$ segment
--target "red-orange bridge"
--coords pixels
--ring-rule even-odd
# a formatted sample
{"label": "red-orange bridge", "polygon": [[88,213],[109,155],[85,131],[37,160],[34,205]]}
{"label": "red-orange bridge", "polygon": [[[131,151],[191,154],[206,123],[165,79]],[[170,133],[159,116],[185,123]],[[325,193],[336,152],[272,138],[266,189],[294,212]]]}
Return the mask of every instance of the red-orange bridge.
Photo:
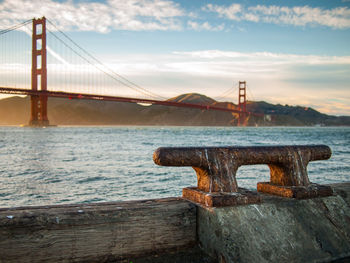
{"label": "red-orange bridge", "polygon": [[[252,115],[261,117],[261,114],[246,111],[246,81],[239,82],[238,97],[238,109],[223,108],[215,106],[176,102],[157,98],[161,97],[135,84],[106,67],[98,60],[78,45],[70,38],[56,27],[53,23],[48,20],[55,30],[61,33],[68,40],[69,44],[65,42],[52,31],[49,31],[55,39],[64,44],[61,44],[86,63],[93,66],[100,71],[113,80],[130,88],[144,95],[147,95],[153,98],[146,98],[126,97],[102,94],[96,94],[99,92],[83,92],[61,91],[48,90],[47,71],[47,36],[46,19],[44,18],[29,20],[10,28],[0,31],[0,41],[7,41],[1,38],[7,33],[21,30],[29,32],[26,26],[32,24],[31,44],[32,48],[31,57],[31,83],[30,88],[12,87],[19,85],[11,84],[3,85],[0,79],[0,93],[18,95],[29,95],[31,98],[31,117],[29,125],[34,126],[49,126],[49,121],[47,115],[47,105],[48,97],[54,97],[76,99],[101,100],[109,101],[152,104],[179,107],[195,108],[203,110],[212,110],[236,113],[239,115],[238,121],[238,125],[244,125],[247,116]],[[65,62],[58,54],[53,53],[55,58]]]}

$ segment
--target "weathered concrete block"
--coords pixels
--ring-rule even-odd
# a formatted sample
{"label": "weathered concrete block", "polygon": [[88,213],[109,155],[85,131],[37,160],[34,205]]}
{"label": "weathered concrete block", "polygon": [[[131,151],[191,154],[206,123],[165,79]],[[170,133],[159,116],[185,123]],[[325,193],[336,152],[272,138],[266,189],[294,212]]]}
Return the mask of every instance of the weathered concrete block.
{"label": "weathered concrete block", "polygon": [[[328,262],[341,258],[350,257],[350,209],[349,204],[341,195],[303,200],[287,199],[263,195],[262,203],[243,206],[214,208],[198,207],[197,226],[200,245],[209,255],[217,258],[219,262],[323,262]],[[336,191],[343,191],[343,196],[350,194],[350,183],[336,187]]]}

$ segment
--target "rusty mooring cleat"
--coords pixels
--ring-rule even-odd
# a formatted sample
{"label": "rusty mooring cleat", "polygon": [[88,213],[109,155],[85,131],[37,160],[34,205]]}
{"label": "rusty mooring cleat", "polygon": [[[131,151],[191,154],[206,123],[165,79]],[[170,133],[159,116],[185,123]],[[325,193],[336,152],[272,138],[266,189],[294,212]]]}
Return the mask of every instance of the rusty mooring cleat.
{"label": "rusty mooring cleat", "polygon": [[303,198],[332,195],[332,188],[310,183],[307,173],[307,164],[311,161],[328,159],[331,155],[331,151],[328,146],[320,145],[311,145],[309,146],[267,146],[245,147],[177,147],[159,148],[154,152],[153,159],[156,164],[164,166],[190,166],[196,171],[198,184],[198,187],[188,187],[183,189],[183,197],[192,201],[209,206],[225,206],[256,203],[260,201],[260,197],[256,193],[238,187],[236,179],[236,173],[238,168],[243,165],[266,164],[270,167],[270,173],[271,177],[270,182],[258,183],[258,191],[286,197]]}
{"label": "rusty mooring cleat", "polygon": [[329,159],[331,156],[331,149],[325,145],[312,145],[308,146],[285,146],[284,149],[280,149],[279,158],[276,155],[271,162],[267,163],[270,169],[270,182],[259,182],[257,185],[257,191],[285,197],[301,199],[308,198],[329,196],[333,194],[332,187],[328,186],[311,183],[309,180],[307,170],[307,166],[310,161],[323,160]]}

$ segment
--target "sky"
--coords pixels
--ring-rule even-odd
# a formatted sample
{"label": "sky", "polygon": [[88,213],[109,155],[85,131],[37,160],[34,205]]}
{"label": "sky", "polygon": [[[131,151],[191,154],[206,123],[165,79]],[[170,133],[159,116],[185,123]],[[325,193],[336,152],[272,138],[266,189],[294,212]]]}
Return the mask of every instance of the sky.
{"label": "sky", "polygon": [[[238,81],[246,81],[248,88],[248,100],[312,107],[324,113],[335,115],[350,115],[350,0],[328,0],[306,1],[292,0],[276,1],[264,0],[218,1],[180,0],[176,1],[158,0],[69,0],[65,1],[41,0],[1,0],[0,5],[0,28],[6,28],[28,19],[45,16],[76,42],[118,73],[148,90],[167,98],[186,93],[196,92],[215,98],[219,97],[229,89],[238,86]],[[237,91],[226,99],[237,103]]]}

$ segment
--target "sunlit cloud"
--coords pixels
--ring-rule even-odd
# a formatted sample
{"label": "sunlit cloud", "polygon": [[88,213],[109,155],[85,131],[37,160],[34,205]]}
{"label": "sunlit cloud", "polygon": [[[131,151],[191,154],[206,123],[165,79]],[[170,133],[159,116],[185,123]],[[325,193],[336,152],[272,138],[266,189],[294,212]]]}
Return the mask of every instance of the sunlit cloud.
{"label": "sunlit cloud", "polygon": [[[350,105],[350,97],[345,97],[350,87],[345,83],[350,83],[350,56],[328,56],[285,54],[266,52],[259,52],[245,53],[216,50],[203,50],[190,52],[174,52],[169,55],[140,55],[133,57],[119,57],[115,62],[111,57],[109,67],[125,76],[134,80],[138,83],[142,83],[145,88],[149,88],[167,97],[175,96],[181,93],[196,92],[205,94],[214,98],[233,85],[237,85],[239,80],[246,80],[251,94],[250,100],[264,100],[268,102],[312,107],[325,113],[343,115],[350,115],[350,109],[345,105]],[[236,103],[237,93],[227,99]],[[329,98],[336,100],[342,100],[342,103],[330,103]],[[329,88],[336,83],[336,89]]]}
{"label": "sunlit cloud", "polygon": [[210,4],[208,4],[204,7],[202,7],[202,10],[205,11],[209,11],[218,13],[220,16],[225,17],[229,19],[238,21],[241,20],[241,14],[243,10],[243,6],[240,4],[232,4],[229,6],[222,6]]}
{"label": "sunlit cloud", "polygon": [[212,25],[208,22],[200,23],[193,21],[188,21],[187,24],[189,29],[192,29],[196,31],[200,31],[204,30],[209,31],[220,31],[224,29],[225,28],[224,24],[219,24],[221,25],[215,26]]}
{"label": "sunlit cloud", "polygon": [[317,7],[301,6],[289,7],[272,5],[268,6],[261,5],[246,7],[240,4],[233,4],[229,6],[207,4],[202,10],[216,13],[221,17],[236,21],[264,22],[264,23],[292,25],[297,26],[308,26],[317,25],[324,26],[336,29],[341,29],[350,28],[350,9],[347,7],[339,7],[331,9],[324,9]]}
{"label": "sunlit cloud", "polygon": [[165,0],[126,0],[122,1],[116,0],[109,0],[105,2],[83,2],[67,1],[59,2],[51,0],[34,0],[30,1],[22,0],[5,0],[0,3],[0,25],[5,28],[28,19],[45,16],[54,22],[60,30],[70,31],[74,30],[81,31],[95,31],[105,33],[113,29],[120,30],[178,30],[182,28],[181,22],[177,19],[185,14],[177,3]]}
{"label": "sunlit cloud", "polygon": [[287,64],[294,63],[319,64],[350,64],[350,56],[325,56],[307,55],[289,54],[266,52],[236,52],[232,51],[210,50],[200,50],[202,51],[182,52],[174,52],[174,54],[179,55],[190,57],[194,59],[196,58],[203,59],[231,59],[235,58],[246,59],[253,59],[256,61],[267,61],[270,63],[278,63],[282,62]]}
{"label": "sunlit cloud", "polygon": [[318,7],[300,6],[291,7],[272,5],[268,6],[264,5],[247,6],[236,3],[228,5],[207,4],[195,12],[187,10],[178,3],[168,0],[124,0],[88,1],[84,2],[72,0],[61,1],[47,0],[5,0],[0,3],[0,26],[6,28],[27,19],[45,16],[54,22],[60,30],[69,31],[92,31],[106,33],[112,30],[131,30],[136,31],[163,30],[182,30],[187,29],[202,31],[216,31],[225,30],[225,24],[213,25],[208,21],[197,21],[207,12],[216,13],[219,17],[234,21],[248,21],[256,23],[264,23],[300,26],[324,26],[336,29],[343,29],[350,28],[350,9],[346,7],[339,7],[328,9]]}

